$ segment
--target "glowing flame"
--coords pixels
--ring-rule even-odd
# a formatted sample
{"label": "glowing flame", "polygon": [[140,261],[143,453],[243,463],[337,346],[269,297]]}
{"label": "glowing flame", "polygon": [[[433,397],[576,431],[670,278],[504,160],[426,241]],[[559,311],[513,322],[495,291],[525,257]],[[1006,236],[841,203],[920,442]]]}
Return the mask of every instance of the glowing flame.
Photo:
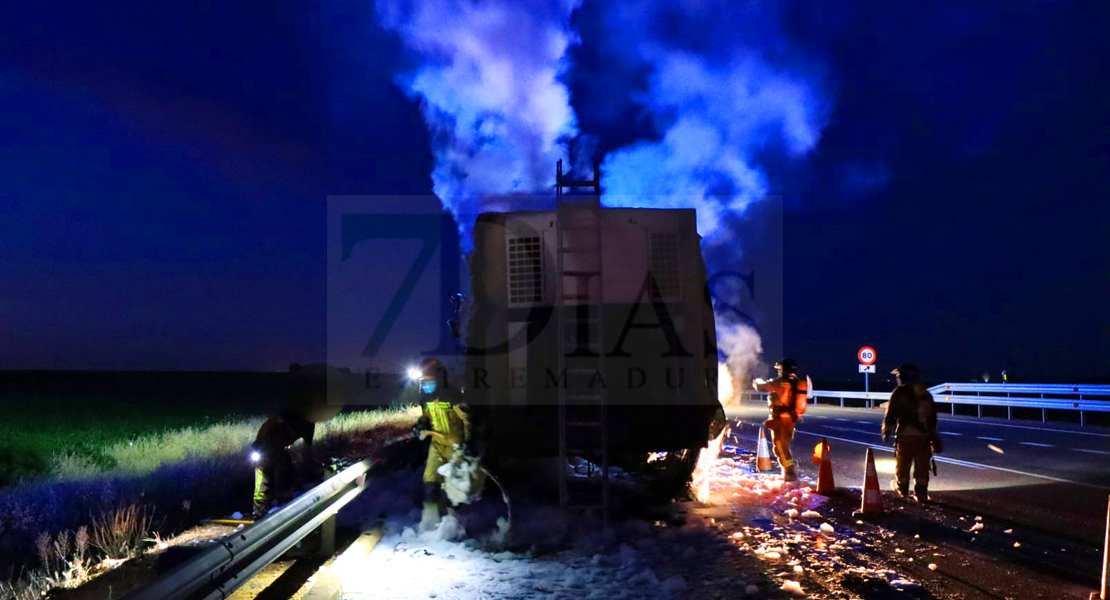
{"label": "glowing flame", "polygon": [[725,427],[717,438],[710,441],[706,447],[700,451],[695,468],[693,472],[692,483],[696,498],[699,502],[708,503],[710,499],[712,471],[726,439],[731,431],[731,427]]}
{"label": "glowing flame", "polygon": [[718,365],[718,399],[723,405],[727,405],[731,403],[735,395],[732,375],[730,370],[726,363],[720,362]]}

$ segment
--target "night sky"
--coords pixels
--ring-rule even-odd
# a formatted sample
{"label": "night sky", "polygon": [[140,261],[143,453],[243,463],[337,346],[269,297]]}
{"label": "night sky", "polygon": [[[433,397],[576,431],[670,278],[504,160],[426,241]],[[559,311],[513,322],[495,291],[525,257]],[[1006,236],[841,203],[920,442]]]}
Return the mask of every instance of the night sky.
{"label": "night sky", "polygon": [[[390,194],[412,211],[433,211],[433,136],[421,111],[421,99],[397,83],[418,61],[393,30],[381,27],[372,2],[287,3],[237,0],[174,5],[124,0],[105,5],[84,2],[8,3],[0,16],[0,369],[283,369],[289,362],[320,360],[326,355],[326,208],[328,196]],[[1103,1],[1069,3],[1020,1],[987,3],[789,2],[748,22],[724,23],[776,65],[803,74],[819,94],[820,137],[803,152],[769,142],[751,158],[766,175],[768,192],[785,202],[784,320],[781,346],[817,378],[851,378],[859,345],[875,346],[881,369],[909,359],[920,364],[931,381],[1009,371],[1017,381],[1055,381],[1110,376],[1110,212],[1107,201],[1110,131],[1110,80],[1106,74],[1110,5]],[[651,69],[625,60],[617,33],[597,2],[586,1],[570,22],[581,39],[570,47],[564,76],[583,144],[598,157],[661,133],[642,102]],[[405,335],[432,340],[440,315],[414,306],[376,364],[390,369],[404,362]],[[680,11],[657,23],[662,37],[693,38]],[[381,261],[383,282],[403,276],[392,261]]]}

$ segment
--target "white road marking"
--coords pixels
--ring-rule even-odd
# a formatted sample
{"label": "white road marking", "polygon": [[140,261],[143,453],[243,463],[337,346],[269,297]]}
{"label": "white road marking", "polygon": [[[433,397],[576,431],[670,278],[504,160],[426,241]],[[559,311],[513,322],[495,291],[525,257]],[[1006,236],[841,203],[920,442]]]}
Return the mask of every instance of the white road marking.
{"label": "white road marking", "polygon": [[963,423],[971,425],[980,425],[990,427],[1003,427],[1032,430],[1041,432],[1060,433],[1110,438],[1110,434],[1095,433],[1086,431],[1079,431],[1063,429],[1059,429],[1051,427],[1039,427],[1020,425],[1015,425],[982,421],[975,421],[964,419],[954,418],[943,415],[938,415],[941,421]]}
{"label": "white road marking", "polygon": [[[1110,490],[1110,487],[1103,486],[1044,475],[967,461],[939,456],[934,457],[937,462],[977,469],[995,470],[1008,473],[1045,480],[1072,484],[1102,490]],[[887,446],[873,444],[856,440],[797,430],[797,433],[811,435],[860,445],[881,451],[893,453],[893,449]]]}
{"label": "white road marking", "polygon": [[963,434],[962,433],[946,431],[942,431],[940,435],[958,436],[962,436]]}
{"label": "white road marking", "polygon": [[1073,448],[1074,451],[1079,452],[1095,454],[1104,455],[1110,455],[1110,452],[1106,451],[1086,449],[1080,448]]}
{"label": "white road marking", "polygon": [[852,422],[852,420],[850,419],[835,417],[830,417],[833,419],[838,421],[847,422]]}
{"label": "white road marking", "polygon": [[1002,438],[993,437],[985,436],[977,436],[977,440],[978,439],[986,441],[1004,441],[1004,439]]}
{"label": "white road marking", "polygon": [[[1006,468],[939,456],[935,456],[936,462],[977,469],[995,470],[1023,476],[1076,485],[1102,490],[1110,489],[1109,487],[1071,480]],[[837,438],[830,436],[822,436],[841,441],[856,444],[887,452],[895,451],[887,446],[878,445],[845,438]],[[798,430],[797,432],[812,435],[821,435]]]}
{"label": "white road marking", "polygon": [[864,420],[854,420],[853,422],[860,424],[871,425],[876,424],[872,422]]}
{"label": "white road marking", "polygon": [[876,431],[872,430],[863,430],[855,428],[847,427],[843,427],[830,425],[826,425],[825,428],[840,431],[853,432],[862,433],[870,435],[880,435],[880,433]]}
{"label": "white road marking", "polygon": [[1020,442],[1021,445],[1037,447],[1051,448],[1055,446],[1051,444],[1047,444],[1032,442]]}
{"label": "white road marking", "polygon": [[[972,420],[964,418],[955,417],[944,413],[937,415],[942,421],[986,426],[991,427],[1004,427],[1020,429],[1026,429],[1044,432],[1072,434],[1106,438],[1110,438],[1110,434],[1057,428],[1045,425],[1041,427],[992,422],[980,419]],[[877,409],[869,409],[846,407],[843,408],[834,406],[818,405],[818,407],[810,407],[817,410],[839,410],[858,411],[862,410],[873,411]]]}

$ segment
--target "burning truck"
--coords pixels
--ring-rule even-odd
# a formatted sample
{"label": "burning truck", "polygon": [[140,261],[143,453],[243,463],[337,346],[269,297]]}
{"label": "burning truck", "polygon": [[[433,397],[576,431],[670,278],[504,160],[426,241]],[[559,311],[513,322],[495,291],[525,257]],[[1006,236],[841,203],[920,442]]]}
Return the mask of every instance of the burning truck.
{"label": "burning truck", "polygon": [[561,506],[608,509],[616,479],[647,469],[662,470],[670,481],[689,482],[699,451],[724,430],[724,414],[717,397],[717,350],[714,319],[693,209],[602,208],[597,194],[579,196],[562,194],[563,187],[590,186],[599,193],[598,176],[591,182],[566,181],[560,172],[555,210],[528,212],[483,213],[473,228],[474,249],[469,258],[472,300],[466,330],[466,397],[489,467],[511,479],[513,473],[526,473],[529,489],[557,495]]}

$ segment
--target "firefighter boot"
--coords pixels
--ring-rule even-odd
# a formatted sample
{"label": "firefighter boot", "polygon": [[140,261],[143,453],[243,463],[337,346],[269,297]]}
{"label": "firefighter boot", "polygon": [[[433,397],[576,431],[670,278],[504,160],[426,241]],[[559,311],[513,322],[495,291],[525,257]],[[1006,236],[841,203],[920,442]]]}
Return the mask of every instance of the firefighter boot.
{"label": "firefighter boot", "polygon": [[783,478],[784,482],[792,482],[797,481],[798,477],[795,465],[790,465],[782,468],[783,474]]}
{"label": "firefighter boot", "polygon": [[927,489],[927,486],[915,486],[914,491],[914,495],[916,500],[921,503],[925,503],[929,502],[929,497]]}
{"label": "firefighter boot", "polygon": [[900,497],[905,498],[909,496],[908,483],[904,486],[900,485],[897,479],[892,479],[890,483],[892,488]]}

